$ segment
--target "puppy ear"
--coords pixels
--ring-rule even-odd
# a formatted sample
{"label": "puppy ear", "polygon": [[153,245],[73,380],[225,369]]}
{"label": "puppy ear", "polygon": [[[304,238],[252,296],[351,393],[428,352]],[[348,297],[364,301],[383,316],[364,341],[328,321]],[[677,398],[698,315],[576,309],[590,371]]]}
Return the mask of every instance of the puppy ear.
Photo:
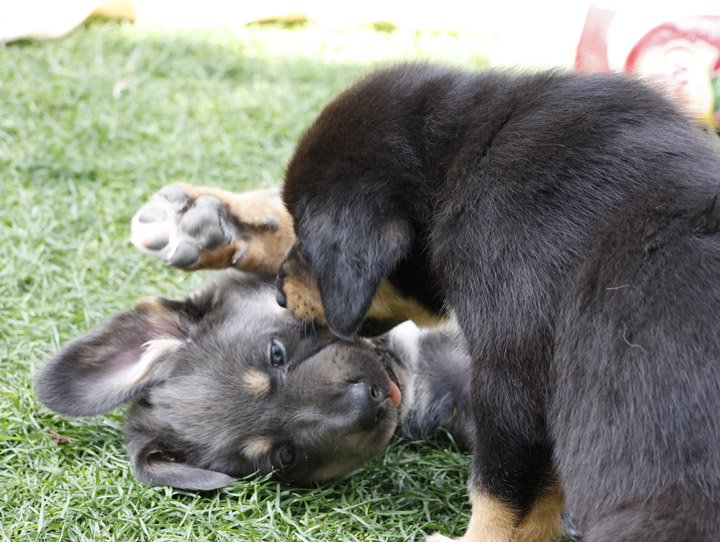
{"label": "puppy ear", "polygon": [[310,261],[317,280],[327,325],[335,335],[351,341],[359,330],[383,279],[389,276],[397,264],[409,253],[414,237],[410,226],[405,220],[398,218],[387,218],[380,214],[362,221],[362,213],[345,211],[346,216],[330,218],[320,218],[303,238],[303,250]]}
{"label": "puppy ear", "polygon": [[60,413],[75,416],[86,416],[104,413],[129,399],[161,378],[168,368],[157,362],[171,351],[181,346],[185,337],[181,324],[182,303],[152,297],[130,310],[118,313],[86,334],[67,343],[48,363],[36,380],[35,391],[39,400],[49,408]]}
{"label": "puppy ear", "polygon": [[233,483],[235,479],[223,473],[206,469],[195,467],[183,462],[182,457],[157,442],[153,442],[144,448],[131,453],[136,477],[143,482],[156,486],[168,486],[180,489],[199,491],[208,491],[218,489]]}

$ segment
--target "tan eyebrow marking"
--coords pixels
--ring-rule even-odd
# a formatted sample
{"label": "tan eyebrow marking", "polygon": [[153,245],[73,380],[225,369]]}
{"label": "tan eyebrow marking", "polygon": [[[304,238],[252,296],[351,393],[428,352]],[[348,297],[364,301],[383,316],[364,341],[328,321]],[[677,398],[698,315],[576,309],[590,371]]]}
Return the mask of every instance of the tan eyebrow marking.
{"label": "tan eyebrow marking", "polygon": [[248,459],[253,460],[262,456],[269,452],[272,448],[272,443],[268,438],[262,437],[256,437],[247,442],[243,447],[244,454]]}
{"label": "tan eyebrow marking", "polygon": [[262,395],[269,392],[271,385],[270,376],[255,368],[249,368],[242,376],[242,381],[245,388],[254,395]]}

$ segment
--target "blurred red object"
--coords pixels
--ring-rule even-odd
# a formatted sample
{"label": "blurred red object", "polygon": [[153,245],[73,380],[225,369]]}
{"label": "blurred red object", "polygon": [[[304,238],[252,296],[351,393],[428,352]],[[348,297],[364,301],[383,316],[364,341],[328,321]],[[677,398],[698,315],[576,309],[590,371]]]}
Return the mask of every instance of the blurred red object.
{"label": "blurred red object", "polygon": [[590,6],[576,53],[575,68],[584,71],[619,71],[644,76],[686,106],[692,114],[716,129],[720,129],[720,21],[720,3],[705,3],[694,6],[690,4],[666,12],[651,5],[628,10],[620,9],[605,9],[596,5]]}

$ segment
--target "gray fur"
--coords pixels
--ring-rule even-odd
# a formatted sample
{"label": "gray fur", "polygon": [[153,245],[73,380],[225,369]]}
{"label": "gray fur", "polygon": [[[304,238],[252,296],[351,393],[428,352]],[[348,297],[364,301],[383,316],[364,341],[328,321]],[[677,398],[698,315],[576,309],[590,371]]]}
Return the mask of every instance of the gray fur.
{"label": "gray fur", "polygon": [[[128,400],[131,404],[126,417],[126,444],[138,479],[153,484],[201,490],[223,487],[239,477],[274,472],[279,477],[302,485],[349,473],[383,450],[396,431],[416,440],[428,437],[443,424],[461,447],[469,446],[471,425],[468,412],[455,412],[455,404],[465,404],[468,390],[469,359],[449,335],[421,332],[410,323],[382,338],[347,345],[322,328],[310,333],[276,302],[272,280],[231,270],[223,272],[211,285],[182,302],[155,299],[118,314],[63,347],[38,376],[36,387],[37,398],[57,412],[75,416],[101,414]],[[270,377],[271,389],[266,395],[250,392],[243,378],[250,367]],[[387,397],[390,382],[382,361],[391,363],[404,397],[397,409]],[[284,347],[288,359],[284,367],[276,370],[268,360],[268,350],[273,340]],[[297,456],[293,465],[283,467],[279,458],[285,446],[292,446]],[[256,457],[247,457],[244,450],[270,442],[273,449]],[[160,337],[153,357],[148,363],[146,343]],[[382,396],[377,401],[367,394],[368,385],[376,385]],[[149,370],[132,371],[144,356]]]}

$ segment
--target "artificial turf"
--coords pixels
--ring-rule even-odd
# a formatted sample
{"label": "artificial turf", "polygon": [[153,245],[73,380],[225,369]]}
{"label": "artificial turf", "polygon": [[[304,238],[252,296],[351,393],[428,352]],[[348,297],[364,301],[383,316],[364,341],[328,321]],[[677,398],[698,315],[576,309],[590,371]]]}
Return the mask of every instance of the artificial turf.
{"label": "artificial turf", "polygon": [[397,60],[433,58],[473,67],[486,65],[480,37],[439,32],[378,31],[368,28],[338,32],[307,25],[293,28],[254,25],[239,32],[166,30],[96,19],[63,39],[42,42],[24,41],[0,47],[0,540],[240,540],[409,541],[436,530],[459,537],[470,515],[465,492],[469,459],[446,442],[398,443],[358,472],[327,485],[301,489],[266,480],[240,481],[223,490],[200,494],[144,485],[133,478],[122,442],[122,411],[88,419],[72,419],[51,413],[34,399],[32,378],[58,346],[147,294],[180,298],[199,285],[208,274],[183,274],[135,252],[128,241],[130,219],[142,202],[163,185],[178,181],[242,190],[278,185],[297,138],[328,98],[374,66]]}

